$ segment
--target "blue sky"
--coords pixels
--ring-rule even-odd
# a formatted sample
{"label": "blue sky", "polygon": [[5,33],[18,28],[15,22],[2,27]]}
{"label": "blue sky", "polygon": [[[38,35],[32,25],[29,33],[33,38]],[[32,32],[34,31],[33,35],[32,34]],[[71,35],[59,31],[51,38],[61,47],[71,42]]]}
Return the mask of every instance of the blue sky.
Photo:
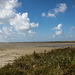
{"label": "blue sky", "polygon": [[65,41],[75,40],[75,0],[0,0],[0,42],[30,42],[37,41],[35,42],[40,41],[63,41],[67,40]]}

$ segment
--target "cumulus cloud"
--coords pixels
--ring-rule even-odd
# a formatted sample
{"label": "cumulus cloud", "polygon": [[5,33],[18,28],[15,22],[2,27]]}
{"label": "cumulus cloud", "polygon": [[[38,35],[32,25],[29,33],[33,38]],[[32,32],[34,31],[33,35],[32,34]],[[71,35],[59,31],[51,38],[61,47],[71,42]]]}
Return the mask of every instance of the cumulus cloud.
{"label": "cumulus cloud", "polygon": [[57,17],[55,16],[59,13],[64,13],[66,11],[67,7],[66,3],[60,3],[56,5],[56,8],[52,9],[52,12],[49,11],[46,16],[44,13],[42,13],[42,16],[51,17]]}
{"label": "cumulus cloud", "polygon": [[2,34],[2,30],[0,30],[0,34]]}
{"label": "cumulus cloud", "polygon": [[48,17],[56,17],[54,13],[52,13],[48,12]]}
{"label": "cumulus cloud", "polygon": [[36,23],[30,23],[31,27],[34,28],[39,26],[39,24],[38,23],[34,24]]}
{"label": "cumulus cloud", "polygon": [[11,36],[15,33],[13,31],[12,33],[12,28],[7,29],[9,28],[6,27],[4,27],[2,28],[3,34],[5,34],[7,36]]}
{"label": "cumulus cloud", "polygon": [[57,6],[54,10],[54,11],[57,15],[59,12],[64,13],[65,12],[67,8],[66,3],[60,3],[58,4],[57,5]]}
{"label": "cumulus cloud", "polygon": [[62,26],[62,24],[58,24],[58,26],[51,29],[53,29],[53,30],[57,29],[60,30]]}
{"label": "cumulus cloud", "polygon": [[18,0],[0,0],[0,24],[4,24],[9,23],[9,20],[15,17],[16,12],[15,8],[21,5],[20,1],[19,3]]}
{"label": "cumulus cloud", "polygon": [[60,35],[64,34],[63,33],[63,31],[61,27],[62,27],[62,24],[58,24],[58,26],[51,29],[55,31],[55,34],[54,32],[53,37]]}
{"label": "cumulus cloud", "polygon": [[31,28],[38,27],[38,22],[37,24],[33,23],[30,23],[30,19],[28,17],[28,13],[19,14],[21,13],[17,14],[16,15],[14,19],[11,19],[10,24],[11,25],[13,25],[16,31],[21,31],[19,32],[30,30]]}
{"label": "cumulus cloud", "polygon": [[29,18],[28,17],[28,12],[23,13],[21,14],[22,13],[17,13],[17,12],[16,8],[20,6],[21,6],[22,3],[20,2],[17,1],[19,0],[0,0],[0,25],[3,25],[3,28],[0,30],[1,36],[6,36],[7,37],[15,34],[15,33],[19,35],[20,34],[24,36],[27,35],[25,33],[33,28],[37,27],[40,25],[38,23],[34,23],[34,22],[31,23]]}
{"label": "cumulus cloud", "polygon": [[30,30],[28,32],[30,35],[37,34],[31,30]]}
{"label": "cumulus cloud", "polygon": [[62,34],[62,30],[58,30],[60,31],[56,31],[55,34],[56,35],[61,35]]}

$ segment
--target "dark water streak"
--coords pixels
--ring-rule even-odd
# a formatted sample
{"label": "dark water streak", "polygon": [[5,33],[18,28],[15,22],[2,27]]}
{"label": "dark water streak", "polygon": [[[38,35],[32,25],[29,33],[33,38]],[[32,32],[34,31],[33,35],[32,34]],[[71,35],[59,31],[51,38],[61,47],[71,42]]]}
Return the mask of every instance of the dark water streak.
{"label": "dark water streak", "polygon": [[22,46],[0,46],[1,47],[68,47],[75,46],[75,44],[69,44],[65,45],[34,45]]}

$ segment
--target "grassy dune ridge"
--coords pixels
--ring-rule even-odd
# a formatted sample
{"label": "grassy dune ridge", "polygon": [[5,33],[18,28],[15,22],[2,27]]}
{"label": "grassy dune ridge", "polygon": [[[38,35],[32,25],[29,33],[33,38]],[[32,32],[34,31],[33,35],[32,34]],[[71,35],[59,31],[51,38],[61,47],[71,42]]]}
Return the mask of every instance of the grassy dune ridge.
{"label": "grassy dune ridge", "polygon": [[45,49],[44,53],[37,53],[35,52],[31,55],[26,55],[19,58],[14,61],[14,63],[10,64],[7,65],[0,69],[0,75],[75,75],[75,48],[71,48],[69,47],[67,48],[61,49],[57,49],[53,50],[50,52],[46,52],[46,51]]}

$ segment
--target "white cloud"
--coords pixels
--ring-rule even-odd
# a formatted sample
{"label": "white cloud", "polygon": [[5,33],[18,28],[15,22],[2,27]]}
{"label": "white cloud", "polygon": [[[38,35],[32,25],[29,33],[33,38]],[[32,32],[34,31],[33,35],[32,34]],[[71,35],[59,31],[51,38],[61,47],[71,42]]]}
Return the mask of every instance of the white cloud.
{"label": "white cloud", "polygon": [[55,14],[48,12],[48,17],[56,17]]}
{"label": "white cloud", "polygon": [[27,13],[20,14],[20,13],[15,15],[17,16],[15,18],[10,20],[10,26],[11,24],[18,33],[19,31],[19,34],[23,34],[25,37],[25,32],[31,30],[31,29],[39,26],[38,23],[30,23],[30,19],[28,17],[28,13],[26,12]]}
{"label": "white cloud", "polygon": [[64,34],[63,33],[63,31],[61,27],[62,27],[62,24],[58,24],[58,26],[51,29],[55,31],[55,34],[53,34],[53,37],[60,35]]}
{"label": "white cloud", "polygon": [[28,13],[23,13],[22,15],[20,14],[16,14],[15,18],[10,20],[10,25],[14,26],[14,27],[16,31],[20,31],[29,30],[30,28],[30,23],[29,25],[30,19],[28,17]]}
{"label": "white cloud", "polygon": [[42,15],[44,17],[47,15],[43,12]]}
{"label": "white cloud", "polygon": [[[28,12],[24,13],[20,14],[22,13],[17,13],[16,7],[22,6],[20,5],[23,3],[19,2],[17,1],[19,0],[0,0],[0,25],[3,25],[2,29],[0,30],[0,34],[1,36],[6,38],[7,37],[19,35],[25,36],[27,32],[33,28],[37,27],[40,25],[38,23],[34,23],[34,22],[31,23],[29,18],[28,17]],[[32,31],[31,33],[33,33]]]}
{"label": "white cloud", "polygon": [[57,5],[57,6],[54,10],[57,15],[59,12],[64,13],[65,12],[67,8],[66,3],[60,3],[58,4]]}
{"label": "white cloud", "polygon": [[2,30],[0,30],[0,34],[2,34]]}
{"label": "white cloud", "polygon": [[13,33],[12,28],[7,29],[9,28],[6,27],[3,27],[2,30],[4,35],[8,37],[11,36],[15,35],[14,34],[14,31]]}
{"label": "white cloud", "polygon": [[30,35],[37,34],[31,30],[30,30],[28,32]]}
{"label": "white cloud", "polygon": [[56,31],[55,34],[56,35],[62,35],[63,34],[62,30],[58,30],[60,31]]}
{"label": "white cloud", "polygon": [[8,24],[10,19],[14,18],[16,13],[16,12],[15,8],[21,5],[20,1],[19,3],[18,0],[0,0],[0,24]]}
{"label": "white cloud", "polygon": [[1,40],[0,41],[5,41],[6,40],[7,42],[7,39],[14,36],[14,32],[12,31],[12,27],[7,28],[7,27],[4,26],[0,31],[0,39],[3,39]]}
{"label": "white cloud", "polygon": [[40,25],[38,23],[34,24],[36,23],[30,23],[30,24],[32,28],[37,27]]}
{"label": "white cloud", "polygon": [[44,16],[49,17],[57,17],[55,16],[59,13],[64,13],[66,11],[67,7],[66,3],[61,3],[57,4],[56,8],[52,9],[52,12],[49,11],[46,16],[45,13],[42,13],[42,16],[46,17]]}
{"label": "white cloud", "polygon": [[62,26],[62,24],[58,24],[58,26],[51,29],[53,29],[53,30],[57,29],[60,30]]}

